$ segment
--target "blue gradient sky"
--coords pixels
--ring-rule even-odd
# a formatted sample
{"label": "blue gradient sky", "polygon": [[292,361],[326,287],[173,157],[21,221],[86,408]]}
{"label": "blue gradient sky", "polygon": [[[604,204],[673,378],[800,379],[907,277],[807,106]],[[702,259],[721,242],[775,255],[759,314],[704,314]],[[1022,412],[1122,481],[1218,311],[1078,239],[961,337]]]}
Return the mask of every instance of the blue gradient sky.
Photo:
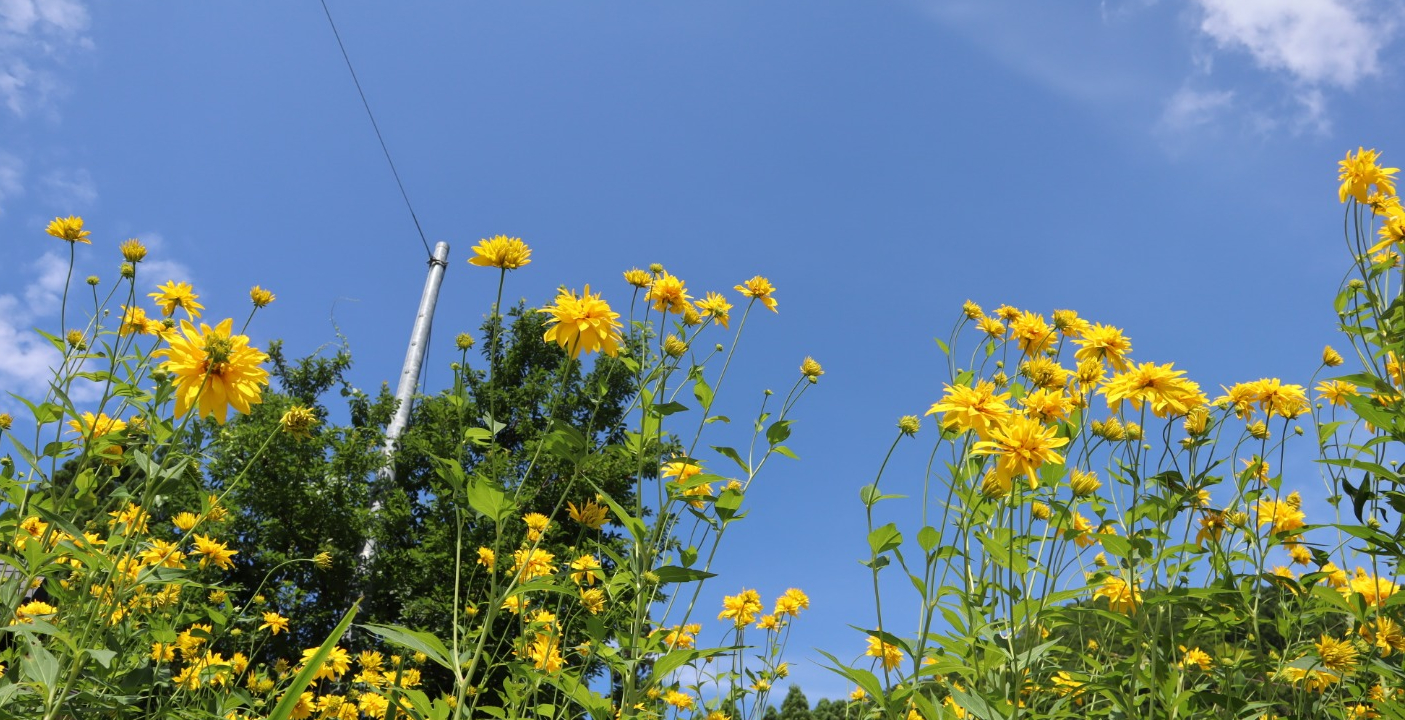
{"label": "blue gradient sky", "polygon": [[[813,663],[817,646],[846,657],[862,650],[862,637],[845,626],[872,622],[858,558],[866,554],[857,487],[871,481],[900,414],[922,413],[939,395],[943,376],[934,337],[945,337],[964,299],[1048,311],[1062,307],[1126,329],[1139,360],[1174,361],[1207,389],[1272,374],[1305,383],[1334,332],[1330,300],[1346,269],[1334,163],[1357,145],[1382,148],[1388,165],[1405,163],[1401,66],[1397,0],[1221,0],[1046,3],[906,0],[667,3],[331,3],[331,7],[429,239],[453,245],[426,388],[444,385],[453,334],[477,327],[495,288],[493,273],[465,265],[471,244],[499,232],[522,237],[534,248],[534,263],[509,278],[508,295],[544,305],[558,284],[602,288],[617,306],[629,299],[620,271],[658,261],[686,279],[696,296],[763,273],[777,285],[780,314],[753,315],[731,390],[740,417],[764,387],[784,391],[807,353],[828,371],[802,405],[791,444],[803,461],[769,466],[705,598],[756,585],[768,599],[791,585],[805,587],[815,604],[791,638],[795,677],[814,699],[849,689]],[[317,2],[85,3],[78,0],[0,0],[0,363],[0,390],[32,393],[50,360],[26,329],[57,324],[55,280],[63,250],[42,228],[54,215],[82,214],[95,234],[78,271],[115,278],[118,240],[137,235],[154,248],[147,278],[191,280],[215,317],[242,316],[252,283],[279,295],[254,326],[255,343],[285,337],[289,352],[303,355],[346,335],[356,359],[355,380],[368,390],[397,377],[425,269],[425,256]],[[896,456],[895,485],[916,489],[928,446],[911,442]]]}

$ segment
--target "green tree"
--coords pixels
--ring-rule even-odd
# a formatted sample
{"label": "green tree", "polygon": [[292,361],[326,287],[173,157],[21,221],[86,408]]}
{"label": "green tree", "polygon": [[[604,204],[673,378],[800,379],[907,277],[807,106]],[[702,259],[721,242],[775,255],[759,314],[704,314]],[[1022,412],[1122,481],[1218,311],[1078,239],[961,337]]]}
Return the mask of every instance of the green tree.
{"label": "green tree", "polygon": [[[226,503],[235,517],[230,545],[237,550],[235,576],[249,602],[256,591],[265,596],[267,609],[292,618],[292,629],[266,645],[267,659],[300,657],[301,649],[317,645],[358,597],[364,598],[358,622],[397,624],[447,637],[450,633],[455,562],[463,562],[465,604],[472,604],[485,582],[475,549],[496,543],[509,555],[527,533],[521,515],[536,512],[554,519],[540,546],[563,563],[574,559],[573,548],[590,536],[619,551],[623,539],[608,527],[595,531],[568,520],[567,502],[580,507],[602,490],[623,503],[633,504],[634,464],[623,455],[596,451],[624,439],[625,411],[632,394],[632,377],[619,361],[603,356],[585,373],[556,346],[542,342],[545,318],[519,304],[503,321],[491,318],[481,327],[482,368],[472,368],[465,339],[450,389],[417,398],[394,458],[394,477],[382,473],[384,433],[396,403],[384,387],[375,399],[349,385],[350,353],[342,347],[331,357],[310,356],[289,363],[279,343],[269,345],[271,375],[276,386],[253,411],[218,430],[224,437],[209,469],[211,489],[228,493]],[[458,462],[466,471],[491,478],[515,496],[520,512],[508,524],[503,538],[459,504],[438,472],[444,459]],[[279,419],[293,406],[309,407],[324,422],[303,440],[279,431]],[[499,656],[509,652],[522,626],[508,615],[492,631]],[[332,424],[325,398],[335,389],[346,400],[349,424]],[[576,428],[586,453],[562,453],[556,445],[562,427]],[[441,690],[449,678],[426,667],[426,690]],[[332,554],[331,567],[321,568],[306,560],[323,551]],[[375,643],[363,632],[344,642],[354,649]],[[368,564],[359,557],[369,539],[375,551]],[[267,441],[270,445],[256,464],[247,463]],[[491,692],[492,677],[479,683]],[[493,442],[474,442],[490,433]],[[566,637],[569,646],[582,638]]]}
{"label": "green tree", "polygon": [[[261,595],[267,611],[279,612],[293,621],[288,633],[273,637],[265,648],[269,658],[299,659],[302,649],[319,645],[358,596],[357,558],[369,528],[369,479],[384,462],[381,447],[394,400],[384,393],[374,400],[352,388],[345,377],[353,361],[344,347],[330,357],[311,356],[288,363],[279,342],[269,346],[271,374],[280,389],[266,393],[252,413],[231,422],[219,431],[224,436],[209,467],[211,490],[226,494],[225,503],[232,515],[230,546],[238,550],[232,579],[246,589],[242,602]],[[281,416],[296,405],[307,408],[324,420],[330,415],[321,399],[335,388],[349,401],[350,424],[338,425],[324,422],[303,439],[280,431]],[[308,560],[321,553],[330,553],[330,564],[319,567]],[[269,445],[255,464],[249,461],[266,441]]]}
{"label": "green tree", "polygon": [[813,720],[808,701],[799,685],[791,684],[780,708],[779,720]]}

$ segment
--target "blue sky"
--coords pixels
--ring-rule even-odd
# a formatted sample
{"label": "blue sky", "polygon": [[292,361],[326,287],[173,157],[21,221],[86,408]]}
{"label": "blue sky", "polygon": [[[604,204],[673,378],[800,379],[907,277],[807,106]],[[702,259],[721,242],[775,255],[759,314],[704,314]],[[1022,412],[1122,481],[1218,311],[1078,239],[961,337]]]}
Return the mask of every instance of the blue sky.
{"label": "blue sky", "polygon": [[[1400,27],[1402,2],[1378,0],[1225,0],[1086,2],[878,0],[674,3],[389,3],[333,1],[330,5],[428,237],[452,243],[427,388],[443,386],[452,335],[476,327],[494,291],[492,273],[465,265],[471,244],[499,232],[522,237],[534,248],[534,263],[510,277],[508,295],[544,305],[558,284],[602,288],[616,305],[629,299],[620,271],[658,261],[686,279],[696,295],[764,273],[777,285],[780,313],[753,317],[732,391],[740,409],[764,387],[788,388],[801,358],[813,354],[828,372],[802,405],[792,444],[803,462],[774,465],[751,495],[751,518],[737,529],[710,597],[756,585],[768,598],[792,585],[807,588],[815,605],[791,639],[797,679],[813,698],[849,689],[810,662],[817,646],[847,657],[863,640],[846,626],[870,621],[858,558],[865,552],[857,487],[871,480],[899,415],[924,411],[941,393],[941,361],[932,338],[946,335],[964,299],[1048,311],[1062,307],[1126,329],[1138,360],[1174,361],[1207,388],[1269,375],[1305,383],[1334,332],[1330,300],[1346,268],[1334,163],[1357,145],[1382,148],[1388,165],[1405,163]],[[425,269],[425,256],[317,2],[87,3],[76,0],[0,0],[0,389],[32,393],[51,360],[27,329],[56,324],[63,250],[42,228],[54,215],[84,215],[96,241],[82,250],[79,273],[115,278],[118,241],[136,235],[154,248],[145,277],[192,281],[214,317],[243,316],[250,284],[278,293],[253,330],[256,344],[280,337],[299,355],[346,336],[356,358],[355,380],[368,390],[397,376]],[[928,446],[911,442],[898,457],[898,475],[916,484]]]}

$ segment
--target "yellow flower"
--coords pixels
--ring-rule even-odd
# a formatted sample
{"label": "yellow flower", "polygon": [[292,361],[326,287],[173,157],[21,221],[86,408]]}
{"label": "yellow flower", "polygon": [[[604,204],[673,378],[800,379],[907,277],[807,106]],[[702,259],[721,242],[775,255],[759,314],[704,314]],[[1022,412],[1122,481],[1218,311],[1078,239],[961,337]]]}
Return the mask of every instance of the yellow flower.
{"label": "yellow flower", "polygon": [[119,328],[119,335],[126,336],[134,334],[155,335],[160,335],[165,328],[160,321],[148,318],[144,309],[138,306],[122,306],[123,315]]}
{"label": "yellow flower", "polygon": [[1048,357],[1042,355],[1033,358],[1021,364],[1018,369],[1019,374],[1024,376],[1039,388],[1048,389],[1062,389],[1066,384],[1070,374],[1068,370],[1055,361]]}
{"label": "yellow flower", "polygon": [[1098,479],[1096,473],[1075,468],[1070,474],[1070,486],[1074,494],[1079,497],[1084,497],[1093,494],[1101,487],[1101,483]]}
{"label": "yellow flower", "polygon": [[250,298],[253,305],[257,308],[264,308],[276,299],[273,293],[255,284],[250,290]]}
{"label": "yellow flower", "polygon": [[1361,594],[1368,606],[1379,606],[1396,592],[1398,588],[1392,581],[1366,573],[1363,569],[1358,567],[1354,578],[1340,591],[1345,595],[1352,593]]}
{"label": "yellow flower", "polygon": [[1031,515],[1036,519],[1046,521],[1050,519],[1051,515],[1051,509],[1046,503],[1035,501],[1031,506]]}
{"label": "yellow flower", "polygon": [[712,318],[724,328],[729,328],[730,311],[732,306],[723,295],[713,292],[707,292],[704,298],[695,303],[697,310],[703,315]]}
{"label": "yellow flower", "polygon": [[1290,559],[1293,563],[1304,566],[1309,566],[1312,562],[1312,555],[1310,551],[1306,546],[1299,544],[1295,544],[1289,550]]}
{"label": "yellow flower", "polygon": [[1330,587],[1337,588],[1343,588],[1347,586],[1348,582],[1346,571],[1338,567],[1333,562],[1329,562],[1320,568],[1318,572],[1322,573],[1326,576],[1325,580]]}
{"label": "yellow flower", "polygon": [[1270,525],[1270,533],[1275,534],[1297,531],[1304,526],[1304,513],[1286,503],[1266,498],[1258,501],[1256,511],[1258,526]]}
{"label": "yellow flower", "polygon": [[1405,651],[1405,633],[1397,623],[1386,617],[1378,617],[1373,620],[1362,625],[1357,632],[1368,643],[1377,647],[1381,652],[1381,657],[1386,657],[1395,651]]}
{"label": "yellow flower", "polygon": [[1010,322],[1010,332],[1012,337],[1018,341],[1019,346],[1026,356],[1033,357],[1038,356],[1054,342],[1056,335],[1055,331],[1047,324],[1042,315],[1028,311],[1021,311],[1018,316]]}
{"label": "yellow flower", "polygon": [[624,278],[629,284],[641,289],[649,287],[652,281],[652,277],[648,271],[635,268],[624,272]]}
{"label": "yellow flower", "polygon": [[549,527],[551,523],[550,519],[541,513],[531,512],[524,515],[523,520],[528,529],[527,536],[528,540],[532,542],[538,541],[543,535]]}
{"label": "yellow flower", "polygon": [[679,358],[688,351],[688,344],[673,334],[669,334],[665,339],[663,343],[663,348],[666,355],[675,358]]}
{"label": "yellow flower", "polygon": [[90,232],[83,230],[83,218],[75,216],[70,216],[66,218],[57,217],[47,225],[46,232],[52,236],[73,243],[91,244],[89,239]]}
{"label": "yellow flower", "polygon": [[596,572],[602,568],[600,563],[593,555],[587,554],[579,557],[570,563],[570,567],[577,572],[571,573],[570,578],[578,585],[594,585],[596,578]]}
{"label": "yellow flower", "polygon": [[1341,185],[1339,189],[1340,202],[1346,202],[1348,197],[1354,197],[1359,203],[1367,203],[1371,187],[1375,187],[1377,191],[1385,195],[1395,195],[1395,188],[1391,176],[1398,172],[1398,168],[1382,168],[1378,164],[1379,153],[1375,150],[1369,150],[1359,147],[1355,157],[1349,150],[1345,159],[1339,162]]}
{"label": "yellow flower", "polygon": [[475,343],[474,337],[468,333],[459,333],[455,338],[455,342],[456,348],[462,351],[465,351],[472,348]]}
{"label": "yellow flower", "polygon": [[684,693],[674,690],[669,690],[663,696],[663,702],[680,710],[692,710],[695,705],[695,701],[693,697]]}
{"label": "yellow flower", "polygon": [[1100,391],[1106,398],[1109,409],[1116,411],[1124,400],[1130,402],[1135,409],[1140,410],[1144,402],[1150,403],[1153,414],[1164,419],[1169,415],[1184,415],[1197,406],[1206,404],[1207,400],[1196,383],[1182,377],[1186,372],[1173,370],[1173,363],[1159,365],[1147,362],[1116,375],[1105,384]]}
{"label": "yellow flower", "polygon": [[1080,347],[1075,353],[1075,358],[1079,363],[1092,360],[1106,363],[1119,372],[1125,372],[1129,368],[1127,356],[1132,350],[1130,340],[1123,335],[1120,328],[1095,323],[1074,340]]}
{"label": "yellow flower", "polygon": [[524,652],[518,652],[519,656],[528,658],[532,661],[535,669],[551,673],[559,672],[564,665],[564,659],[560,652],[560,639],[556,636],[544,633],[537,633]]}
{"label": "yellow flower", "polygon": [[268,372],[259,366],[269,357],[248,344],[248,336],[231,334],[232,319],[225,319],[214,328],[202,323],[198,331],[189,321],[181,321],[181,334],[171,334],[169,348],[157,350],[152,356],[168,358],[161,366],[176,377],[176,417],[182,417],[195,406],[199,417],[213,416],[220,425],[227,420],[229,406],[244,414],[249,413],[252,405],[260,403],[262,387],[268,384]]}
{"label": "yellow flower", "polygon": [[[344,649],[338,646],[334,646],[318,667],[314,674],[314,679],[322,679],[337,680],[350,669],[351,659],[349,653]],[[307,665],[320,648],[311,648],[303,651],[302,665]]]}
{"label": "yellow flower", "polygon": [[983,316],[977,320],[977,328],[991,338],[999,338],[1004,336],[1006,329],[999,319],[992,317],[987,317]]}
{"label": "yellow flower", "polygon": [[1342,380],[1321,381],[1315,389],[1319,394],[1319,399],[1326,400],[1333,405],[1345,408],[1349,405],[1348,398],[1359,394],[1357,387],[1352,383]]}
{"label": "yellow flower", "polygon": [[945,385],[944,390],[945,394],[941,401],[932,405],[926,415],[941,413],[940,425],[945,429],[954,429],[961,432],[974,432],[978,437],[985,438],[989,433],[1012,409],[1005,403],[1011,397],[1009,393],[997,393],[995,385],[988,381],[979,380],[974,387]]}
{"label": "yellow flower", "polygon": [[35,600],[21,605],[14,610],[15,617],[11,622],[12,625],[17,624],[29,623],[36,618],[45,618],[57,614],[57,608],[54,606],[42,601]]}
{"label": "yellow flower", "polygon": [[1332,671],[1342,674],[1347,674],[1355,670],[1357,664],[1358,654],[1356,648],[1347,640],[1339,640],[1323,633],[1319,642],[1314,645],[1323,666]]}
{"label": "yellow flower", "polygon": [[[103,412],[95,416],[92,412],[83,412],[81,424],[78,420],[71,420],[67,423],[74,432],[80,434],[86,442],[91,442],[120,432],[128,428],[127,423],[117,418],[110,418]],[[123,453],[122,447],[114,441],[100,451],[104,460],[114,465],[119,461]]]}
{"label": "yellow flower", "polygon": [[1108,576],[1094,593],[1094,599],[1101,598],[1107,598],[1109,605],[1109,609],[1115,612],[1129,613],[1141,604],[1141,594],[1139,589],[1122,578],[1115,576]]}
{"label": "yellow flower", "polygon": [[311,438],[310,430],[317,425],[317,418],[313,411],[305,407],[299,405],[291,408],[280,418],[280,429],[296,438],[307,439]]}
{"label": "yellow flower", "polygon": [[586,502],[579,508],[572,502],[568,502],[567,506],[570,519],[593,530],[600,530],[608,516],[608,509],[592,500]]}
{"label": "yellow flower", "polygon": [[1064,458],[1053,450],[1068,443],[1068,439],[1056,437],[1057,428],[1044,426],[1038,420],[1023,416],[1012,416],[988,433],[990,439],[976,442],[972,450],[973,454],[993,455],[996,460],[995,471],[1004,477],[1010,478],[1021,475],[1027,476],[1032,488],[1036,485],[1040,466],[1048,462],[1059,463]]}
{"label": "yellow flower", "polygon": [[796,588],[789,588],[776,600],[774,614],[778,616],[784,616],[797,617],[802,609],[808,609],[810,605],[810,600],[804,592]]}
{"label": "yellow flower", "polygon": [[761,301],[766,308],[778,313],[776,300],[771,296],[776,290],[767,278],[758,275],[748,280],[744,284],[735,286],[734,289],[746,297]]}
{"label": "yellow flower", "polygon": [[1073,513],[1071,517],[1071,527],[1064,530],[1065,539],[1073,539],[1076,544],[1082,548],[1090,547],[1099,541],[1093,533],[1095,526],[1086,518],[1079,513]]}
{"label": "yellow flower", "polygon": [[513,270],[530,264],[531,249],[519,238],[511,238],[504,235],[497,235],[490,239],[481,239],[478,245],[472,248],[475,255],[467,261],[472,265],[486,267],[494,267],[506,270]]}
{"label": "yellow flower", "polygon": [[493,550],[486,547],[479,547],[477,550],[477,563],[491,570],[495,567],[495,554]]}
{"label": "yellow flower", "polygon": [[198,297],[189,283],[178,283],[174,281],[169,281],[164,285],[157,286],[158,292],[148,294],[162,309],[164,315],[170,317],[177,308],[185,310],[189,317],[200,318],[204,306],[198,302]]}
{"label": "yellow flower", "polygon": [[653,279],[646,298],[654,303],[654,309],[661,311],[682,314],[689,305],[691,296],[687,294],[683,280],[664,271],[660,276]]}
{"label": "yellow flower", "polygon": [[171,519],[176,528],[182,532],[189,532],[196,524],[198,520],[198,516],[190,512],[181,512]]}
{"label": "yellow flower", "polygon": [[718,616],[718,620],[731,619],[738,628],[751,624],[762,610],[762,606],[759,595],[755,590],[745,589],[736,595],[724,597],[724,609]]}
{"label": "yellow flower", "polygon": [[962,306],[962,312],[969,320],[978,320],[984,315],[981,306],[970,300],[966,300]]}
{"label": "yellow flower", "polygon": [[598,294],[592,295],[587,284],[581,296],[562,288],[554,304],[544,309],[553,316],[547,321],[552,325],[544,335],[544,342],[554,342],[570,352],[573,358],[578,358],[581,352],[601,352],[613,356],[618,353],[619,331],[621,327],[619,317]]}
{"label": "yellow flower", "polygon": [[170,662],[174,661],[175,645],[158,642],[153,642],[150,655],[151,659],[156,662]]}
{"label": "yellow flower", "polygon": [[605,595],[603,590],[599,588],[593,588],[580,591],[580,597],[582,606],[593,615],[597,615],[605,610]]}
{"label": "yellow flower", "polygon": [[894,645],[887,643],[876,637],[870,636],[867,639],[868,645],[865,655],[881,659],[882,666],[886,670],[893,670],[902,662],[902,654],[899,648]]}
{"label": "yellow flower", "polygon": [[812,378],[816,378],[824,373],[821,365],[811,357],[807,356],[801,364],[800,369],[802,375]]}
{"label": "yellow flower", "polygon": [[127,262],[138,263],[142,261],[147,255],[147,249],[141,241],[135,238],[131,238],[121,243],[120,248],[122,256]]}
{"label": "yellow flower", "polygon": [[511,571],[515,574],[520,573],[521,581],[523,582],[555,572],[554,555],[538,548],[517,549],[514,553],[514,565]]}
{"label": "yellow flower", "polygon": [[1020,401],[1029,416],[1043,422],[1051,422],[1066,418],[1073,407],[1072,399],[1060,389],[1051,389],[1041,388],[1028,394]]}
{"label": "yellow flower", "polygon": [[0,413],[0,431],[4,431],[8,430],[12,427],[13,419],[9,413]]}
{"label": "yellow flower", "polygon": [[232,569],[233,565],[232,558],[238,551],[228,549],[226,545],[201,534],[195,534],[194,539],[197,553],[202,556],[199,563],[200,567],[204,568],[212,563],[221,569]]}
{"label": "yellow flower", "polygon": [[1008,496],[1012,490],[1012,481],[1010,477],[989,469],[984,475],[979,490],[984,497],[992,500]]}
{"label": "yellow flower", "polygon": [[1067,337],[1076,339],[1080,337],[1091,328],[1091,324],[1086,320],[1082,318],[1073,310],[1060,310],[1056,309],[1053,313],[1053,326]]}
{"label": "yellow flower", "polygon": [[264,612],[262,615],[263,622],[258,629],[268,629],[272,635],[276,635],[280,632],[288,631],[289,625],[289,620],[275,612]]}

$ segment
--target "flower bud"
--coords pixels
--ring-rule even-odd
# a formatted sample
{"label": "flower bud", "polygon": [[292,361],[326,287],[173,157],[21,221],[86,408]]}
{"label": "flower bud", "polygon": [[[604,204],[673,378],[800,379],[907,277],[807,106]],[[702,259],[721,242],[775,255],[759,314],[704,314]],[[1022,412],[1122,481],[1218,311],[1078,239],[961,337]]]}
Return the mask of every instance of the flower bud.
{"label": "flower bud", "polygon": [[147,249],[142,242],[134,237],[125,241],[119,246],[124,260],[130,263],[139,263],[146,257]]}
{"label": "flower bud", "polygon": [[98,276],[94,275],[91,275],[86,278],[86,284],[95,287],[100,284],[100,280]]}
{"label": "flower bud", "polygon": [[920,420],[917,416],[911,415],[907,415],[901,417],[897,425],[901,433],[905,435],[912,436],[916,434],[920,428]]}
{"label": "flower bud", "polygon": [[455,339],[455,344],[458,350],[464,351],[472,348],[475,343],[474,337],[469,333],[459,333]]}

